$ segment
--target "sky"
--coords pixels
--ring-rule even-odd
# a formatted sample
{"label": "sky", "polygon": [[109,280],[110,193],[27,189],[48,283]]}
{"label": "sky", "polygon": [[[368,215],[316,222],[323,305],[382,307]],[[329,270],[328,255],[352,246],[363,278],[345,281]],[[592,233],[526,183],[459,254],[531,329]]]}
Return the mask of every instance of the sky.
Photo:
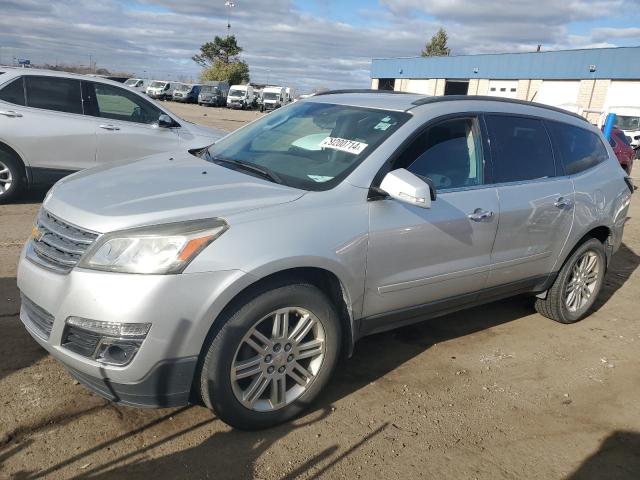
{"label": "sky", "polygon": [[300,93],[317,88],[367,88],[370,84],[371,58],[419,55],[425,43],[441,27],[447,31],[452,54],[465,54],[534,51],[539,43],[543,50],[640,45],[640,0],[272,0],[234,0],[235,8],[225,7],[225,0],[0,0],[0,63],[11,64],[13,58],[26,58],[37,64],[89,64],[90,58],[97,66],[151,78],[178,80],[198,79],[200,68],[191,59],[201,45],[217,35],[226,36],[228,15],[233,33],[243,48],[242,58],[249,64],[252,82],[295,86]]}

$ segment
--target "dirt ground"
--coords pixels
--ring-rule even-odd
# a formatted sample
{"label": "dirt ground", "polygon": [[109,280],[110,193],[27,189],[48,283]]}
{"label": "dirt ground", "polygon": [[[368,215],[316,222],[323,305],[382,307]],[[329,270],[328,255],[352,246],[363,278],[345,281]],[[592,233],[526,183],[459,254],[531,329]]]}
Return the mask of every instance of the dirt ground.
{"label": "dirt ground", "polygon": [[[454,314],[407,328],[362,339],[350,360],[343,362],[329,387],[305,417],[271,430],[256,432],[233,431],[202,407],[158,410],[140,410],[114,405],[88,392],[28,336],[18,319],[19,299],[15,278],[18,255],[45,192],[34,192],[20,204],[0,206],[0,478],[197,479],[363,478],[504,479],[640,479],[640,299],[640,202],[634,197],[622,248],[613,260],[596,312],[576,325],[560,325],[535,314],[528,299],[517,298]],[[233,129],[259,113],[169,104],[177,113],[196,122]]]}

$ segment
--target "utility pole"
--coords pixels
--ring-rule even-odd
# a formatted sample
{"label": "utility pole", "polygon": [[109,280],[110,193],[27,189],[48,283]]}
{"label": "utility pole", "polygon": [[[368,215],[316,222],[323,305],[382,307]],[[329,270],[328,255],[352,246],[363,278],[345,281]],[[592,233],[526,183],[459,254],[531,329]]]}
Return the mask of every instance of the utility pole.
{"label": "utility pole", "polygon": [[89,54],[89,73],[92,73],[92,56],[93,55]]}
{"label": "utility pole", "polygon": [[230,27],[231,29],[230,21],[230,17],[231,9],[235,6],[234,2],[227,0],[225,3],[225,7],[227,7],[227,39],[230,35]]}

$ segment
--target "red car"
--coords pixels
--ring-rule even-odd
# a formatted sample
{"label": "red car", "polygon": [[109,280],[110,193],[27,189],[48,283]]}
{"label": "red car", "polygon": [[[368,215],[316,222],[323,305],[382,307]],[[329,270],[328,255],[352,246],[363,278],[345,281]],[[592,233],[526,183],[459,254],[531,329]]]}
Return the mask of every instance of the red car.
{"label": "red car", "polygon": [[609,142],[612,147],[621,166],[627,173],[630,176],[634,160],[636,154],[634,149],[632,148],[628,139],[625,135],[623,131],[617,128],[613,128]]}

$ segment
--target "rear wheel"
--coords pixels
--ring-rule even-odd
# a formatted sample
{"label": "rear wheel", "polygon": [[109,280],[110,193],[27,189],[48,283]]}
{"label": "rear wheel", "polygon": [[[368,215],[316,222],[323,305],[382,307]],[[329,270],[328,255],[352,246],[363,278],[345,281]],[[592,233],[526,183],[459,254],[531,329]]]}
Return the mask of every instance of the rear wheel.
{"label": "rear wheel", "polygon": [[539,313],[558,322],[567,324],[577,322],[586,316],[593,305],[602,287],[606,268],[606,257],[603,244],[597,239],[592,238],[583,243],[568,259],[560,271],[553,285],[549,290],[545,299],[536,299],[535,306]]}
{"label": "rear wheel", "polygon": [[0,147],[0,203],[5,203],[13,200],[24,190],[26,183],[25,170],[21,163],[12,153],[8,152]]}
{"label": "rear wheel", "polygon": [[341,340],[340,324],[335,308],[326,296],[312,284],[296,283],[259,291],[225,319],[218,319],[224,323],[209,345],[202,367],[200,387],[204,403],[215,412],[220,419],[237,428],[250,430],[270,427],[297,416],[314,400],[328,381],[337,362]]}

